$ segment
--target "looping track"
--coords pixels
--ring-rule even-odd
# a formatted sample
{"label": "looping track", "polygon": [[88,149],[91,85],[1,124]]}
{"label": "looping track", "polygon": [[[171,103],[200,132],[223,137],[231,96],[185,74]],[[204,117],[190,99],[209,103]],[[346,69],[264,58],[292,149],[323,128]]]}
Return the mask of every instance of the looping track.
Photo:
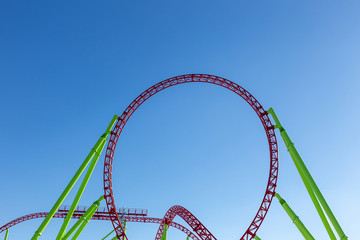
{"label": "looping track", "polygon": [[[274,128],[268,116],[268,114],[257,100],[246,90],[237,84],[226,79],[212,75],[198,74],[189,74],[171,78],[158,83],[146,90],[137,97],[126,109],[118,119],[113,130],[107,147],[104,165],[104,194],[109,214],[111,220],[117,236],[119,240],[123,237],[127,238],[116,210],[112,184],[112,168],[114,155],[117,142],[124,127],[128,120],[138,107],[153,95],[165,89],[179,84],[195,82],[204,83],[208,83],[220,86],[230,90],[241,97],[251,106],[258,116],[265,130],[268,140],[270,156],[270,168],[268,182],[262,202],[253,220],[241,239],[244,240],[248,240],[253,238],[263,221],[269,208],[275,192],[278,173],[278,148]],[[205,227],[200,223],[203,228]]]}

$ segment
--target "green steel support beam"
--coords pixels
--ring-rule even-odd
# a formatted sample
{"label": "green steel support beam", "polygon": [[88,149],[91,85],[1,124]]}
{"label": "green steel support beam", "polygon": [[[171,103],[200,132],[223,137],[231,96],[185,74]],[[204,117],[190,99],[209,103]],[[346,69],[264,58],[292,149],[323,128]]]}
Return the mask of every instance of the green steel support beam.
{"label": "green steel support beam", "polygon": [[65,233],[67,227],[75,210],[84,191],[87,184],[96,165],[106,142],[106,137],[105,137],[99,148],[95,150],[95,155],[92,161],[91,162],[86,174],[76,195],[67,215],[59,232],[57,236],[56,240],[61,240]]}
{"label": "green steel support beam", "polygon": [[80,227],[78,229],[74,235],[72,239],[72,240],[76,240],[90,220],[99,207],[100,206],[100,202],[104,199],[104,196],[101,196],[98,200],[93,203],[91,207],[93,207],[90,209],[89,207],[88,211],[89,209],[91,210],[86,212],[89,212],[85,215],[84,213],[83,217],[84,217]]}
{"label": "green steel support beam", "polygon": [[7,228],[4,240],[7,240],[9,231]]}
{"label": "green steel support beam", "polygon": [[[126,232],[126,226],[127,222],[125,220],[124,222],[122,222],[123,227],[125,234]],[[115,230],[113,230],[109,233],[103,238],[100,240],[103,240],[110,236]],[[117,239],[117,237],[116,235],[113,239],[112,237],[112,240],[115,239]],[[123,238],[124,240],[124,237]]]}
{"label": "green steel support beam", "polygon": [[186,239],[187,240],[189,240],[189,234]]}
{"label": "green steel support beam", "polygon": [[[339,236],[341,240],[345,240],[348,239],[334,215],[326,201],[315,182],[303,161],[302,160],[293,143],[285,130],[282,126],[273,109],[271,107],[268,111],[272,116],[276,124],[275,128],[279,128],[282,138],[285,143],[290,154],[298,170],[300,175],[305,175],[301,176],[305,185],[309,183],[311,190],[315,194],[317,199],[320,203],[326,214]],[[312,199],[316,208],[317,208],[314,199]],[[332,237],[330,233],[329,236],[333,239],[337,239],[334,237]],[[328,227],[324,224],[329,234]],[[310,194],[309,190],[307,187],[309,194]]]}
{"label": "green steel support beam", "polygon": [[63,240],[64,240],[68,239],[79,226],[86,220],[90,220],[92,216],[96,211],[100,205],[101,202],[104,198],[104,196],[101,196],[98,200],[93,203],[81,217],[70,229],[65,235],[62,239]]}
{"label": "green steel support beam", "polygon": [[[124,230],[124,233],[126,233],[126,227],[127,223],[125,220],[123,223],[122,221],[122,226]],[[124,237],[123,235],[122,240],[125,240],[125,236]]]}
{"label": "green steel support beam", "polygon": [[[331,240],[336,240],[336,237],[324,212],[315,194],[305,176],[300,167],[298,163],[294,161],[294,163],[306,188],[311,199],[320,217],[322,222]],[[292,154],[290,152],[290,154],[292,158]]]}
{"label": "green steel support beam", "polygon": [[112,240],[117,240],[117,236],[116,236],[111,239]]}
{"label": "green steel support beam", "polygon": [[262,240],[256,235],[255,234],[254,239],[257,240]]}
{"label": "green steel support beam", "polygon": [[106,138],[110,132],[115,122],[118,117],[119,116],[115,115],[110,123],[107,128],[105,134],[102,135],[96,143],[82,164],[68,184],[63,192],[52,208],[49,212],[49,213],[43,221],[31,239],[32,240],[37,240],[41,235],[44,230],[56,212],[68,194],[77,181],[80,176],[83,172],[95,154],[96,151],[102,143],[104,141],[106,141]]}
{"label": "green steel support beam", "polygon": [[167,234],[168,228],[168,224],[165,224],[164,226],[164,230],[162,236],[160,240],[167,240]]}
{"label": "green steel support beam", "polygon": [[293,222],[306,240],[315,240],[315,239],[308,230],[299,218],[293,211],[290,207],[286,202],[285,200],[281,198],[281,196],[277,193],[275,193],[275,195],[278,199],[280,203],[283,208],[287,213]]}
{"label": "green steel support beam", "polygon": [[104,240],[112,234],[115,230],[113,230],[109,233],[103,238],[100,240]]}

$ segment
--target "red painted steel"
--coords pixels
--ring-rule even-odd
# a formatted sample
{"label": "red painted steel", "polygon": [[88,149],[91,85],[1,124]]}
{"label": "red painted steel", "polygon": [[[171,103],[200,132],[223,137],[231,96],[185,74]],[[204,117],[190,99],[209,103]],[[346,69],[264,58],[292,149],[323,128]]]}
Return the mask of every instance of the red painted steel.
{"label": "red painted steel", "polygon": [[187,222],[194,232],[197,233],[200,238],[204,240],[214,240],[216,239],[196,217],[190,212],[186,209],[180,206],[176,205],[172,207],[166,212],[166,213],[159,227],[158,231],[156,235],[155,240],[160,240],[162,236],[164,229],[165,224],[171,225],[171,224],[173,220],[176,216],[180,216],[183,220]]}
{"label": "red painted steel", "polygon": [[268,182],[262,202],[254,218],[249,227],[243,235],[241,239],[244,240],[249,240],[254,237],[265,217],[269,208],[275,192],[278,173],[278,148],[274,128],[267,113],[258,101],[246,90],[237,84],[226,79],[212,75],[198,74],[189,74],[175,77],[160,82],[149,88],[139,95],[126,109],[118,119],[112,132],[107,147],[104,165],[104,194],[110,217],[118,239],[122,237],[128,238],[127,237],[123,230],[119,216],[115,210],[116,209],[112,185],[112,168],[115,149],[120,135],[125,125],[131,116],[139,106],[152,96],[157,93],[165,89],[179,84],[195,82],[208,83],[214,84],[229,89],[241,97],[251,106],[258,116],[264,127],[268,140],[270,155],[270,168]]}
{"label": "red painted steel", "polygon": [[[118,208],[117,211],[118,214],[122,215],[122,214],[134,216],[146,216],[148,215],[148,211],[147,209],[129,208]],[[74,213],[84,213],[90,207],[86,206],[77,206],[74,211]],[[106,207],[100,207],[96,210],[95,214],[108,214],[107,209]],[[70,208],[70,205],[63,205],[59,207],[58,212],[68,212]]]}
{"label": "red painted steel", "polygon": [[[48,212],[38,212],[40,213],[35,213],[26,215],[18,218],[8,223],[1,227],[0,228],[0,233],[22,222],[38,218],[44,218],[47,216]],[[124,216],[123,219],[124,220],[128,222],[135,222],[152,223],[156,223],[160,224],[164,220],[160,218],[143,217],[135,216]],[[200,240],[195,234],[188,229],[180,224],[176,223],[177,222],[172,222],[169,226],[173,227],[180,230],[186,234],[191,238],[194,240]],[[95,213],[91,219],[94,220],[110,220],[109,214],[107,212],[105,213]],[[63,211],[61,212],[56,212],[53,217],[56,218],[65,218],[67,214],[68,213]],[[75,219],[79,219],[86,212],[84,211],[78,211],[73,214],[72,218]]]}

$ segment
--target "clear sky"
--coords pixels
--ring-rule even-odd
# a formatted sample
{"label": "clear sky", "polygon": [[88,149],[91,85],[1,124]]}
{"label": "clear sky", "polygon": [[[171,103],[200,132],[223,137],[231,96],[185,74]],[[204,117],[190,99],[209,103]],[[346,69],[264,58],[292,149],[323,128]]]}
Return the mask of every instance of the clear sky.
{"label": "clear sky", "polygon": [[[216,1],[212,0],[152,1],[33,1],[1,0],[0,5],[0,102],[1,106],[0,129],[0,195],[0,226],[25,214],[49,210],[98,138],[103,132],[114,114],[120,115],[127,105],[143,91],[159,81],[182,74],[193,73],[206,73],[220,76],[236,82],[254,95],[265,108],[273,107],[299,151],[347,235],[352,239],[359,238],[360,141],[358,124],[360,117],[360,1]],[[218,239],[239,239],[255,215],[264,194],[269,168],[268,149],[264,131],[256,115],[244,100],[231,92],[217,86],[202,84],[189,84],[171,88],[156,95],[138,109],[126,126],[119,141],[114,161],[113,184],[117,206],[146,208],[152,217],[162,217],[172,205],[180,204],[194,213]],[[277,131],[280,150],[280,170],[277,190],[293,208],[316,239],[329,239]],[[263,240],[303,238],[275,199],[258,234]],[[81,205],[89,205],[103,194],[102,183],[103,155],[97,166],[81,201]],[[128,239],[153,240],[158,227],[152,224],[128,223]],[[33,220],[18,225],[10,229],[9,239],[30,239],[41,220]],[[100,239],[112,229],[111,222],[92,222],[79,239]],[[62,221],[53,220],[40,239],[53,239]],[[168,240],[184,240],[186,236],[177,230],[170,229]],[[64,204],[72,203],[69,197]]]}

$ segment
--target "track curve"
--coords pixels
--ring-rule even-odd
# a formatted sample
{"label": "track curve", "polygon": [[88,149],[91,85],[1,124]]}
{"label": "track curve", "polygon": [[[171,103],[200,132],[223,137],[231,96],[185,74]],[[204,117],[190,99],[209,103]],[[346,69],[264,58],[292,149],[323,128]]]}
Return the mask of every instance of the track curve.
{"label": "track curve", "polygon": [[[41,218],[45,218],[48,214],[48,212],[39,212],[37,213],[27,214],[27,215],[17,218],[7,223],[1,227],[0,228],[0,233],[22,222],[23,222],[34,219]],[[124,216],[123,219],[124,220],[128,222],[133,222],[154,223],[161,224],[163,220],[163,219],[160,218],[144,217]],[[188,236],[194,240],[200,240],[195,234],[185,227],[175,222],[172,222],[169,226],[173,227],[183,232],[188,235]],[[92,218],[90,219],[95,220],[110,220],[110,218],[108,214],[94,214]],[[67,214],[67,212],[58,212],[54,214],[53,218],[65,218]],[[74,213],[72,217],[72,219],[79,219],[84,214]]]}
{"label": "track curve", "polygon": [[113,159],[118,139],[125,125],[131,116],[139,106],[152,96],[157,93],[165,89],[179,84],[195,82],[214,84],[225,88],[235,93],[241,97],[251,106],[258,116],[265,130],[268,140],[270,156],[270,168],[268,182],[262,202],[253,220],[248,228],[241,238],[241,240],[249,240],[253,238],[263,221],[271,204],[275,191],[278,173],[278,148],[274,128],[267,113],[259,102],[247,91],[236,83],[220,77],[212,75],[200,74],[190,74],[186,75],[182,75],[164,80],[154,85],[143,92],[129,105],[118,119],[112,132],[108,144],[104,164],[104,194],[110,218],[112,222],[116,235],[119,240],[123,237],[128,239],[122,227],[119,215],[117,214],[113,192],[112,181],[112,169]]}
{"label": "track curve", "polygon": [[180,216],[192,229],[201,239],[206,240],[216,240],[216,239],[210,232],[193,214],[183,207],[178,205],[174,205],[176,206],[171,207],[166,213],[160,225],[156,235],[155,240],[160,240],[162,236],[164,229],[164,225],[166,224],[170,226],[173,220],[176,216]]}

